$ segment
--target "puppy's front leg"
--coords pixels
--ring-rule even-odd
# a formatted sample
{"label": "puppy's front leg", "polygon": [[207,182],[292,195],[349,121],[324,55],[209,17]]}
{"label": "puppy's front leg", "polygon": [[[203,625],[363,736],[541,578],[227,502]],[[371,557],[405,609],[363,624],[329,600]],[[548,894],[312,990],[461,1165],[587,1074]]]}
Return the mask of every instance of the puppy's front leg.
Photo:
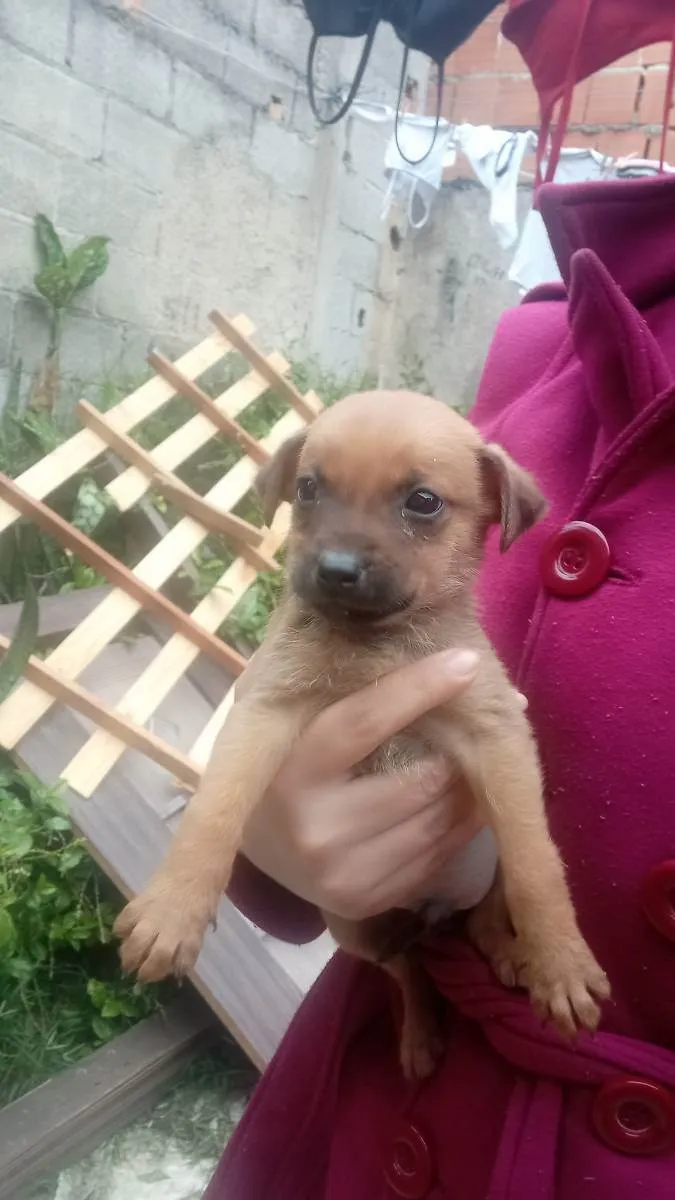
{"label": "puppy's front leg", "polygon": [[[552,1019],[562,1034],[575,1035],[578,1024],[594,1030],[601,1014],[596,1000],[608,997],[610,985],[579,930],[560,855],[548,832],[540,771],[531,732],[524,719],[509,723],[509,729],[480,736],[470,771],[482,779],[483,788],[475,789],[497,838],[506,903],[516,935],[515,953],[522,965],[522,980],[528,988],[535,1011],[544,1019]],[[493,903],[494,896],[483,903]]]}
{"label": "puppy's front leg", "polygon": [[158,980],[171,973],[182,974],[191,969],[197,959],[208,924],[214,919],[221,894],[226,890],[247,819],[268,788],[306,722],[306,706],[298,702],[266,705],[254,694],[247,694],[231,711],[217,741],[202,782],[189,803],[164,862],[145,889],[119,915],[114,930],[122,939],[121,957],[124,970],[137,970],[143,980]]}

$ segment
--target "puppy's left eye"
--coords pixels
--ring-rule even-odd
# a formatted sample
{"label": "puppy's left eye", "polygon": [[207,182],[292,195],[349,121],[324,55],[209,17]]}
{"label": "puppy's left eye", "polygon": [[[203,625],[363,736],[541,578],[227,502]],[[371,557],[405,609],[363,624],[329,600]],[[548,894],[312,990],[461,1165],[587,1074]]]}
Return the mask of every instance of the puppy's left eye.
{"label": "puppy's left eye", "polygon": [[299,503],[306,506],[314,503],[318,496],[318,489],[316,481],[312,476],[302,476],[297,480],[296,487],[296,497]]}
{"label": "puppy's left eye", "polygon": [[440,515],[444,508],[444,500],[429,489],[421,488],[410,493],[404,504],[404,513],[418,518],[431,519]]}

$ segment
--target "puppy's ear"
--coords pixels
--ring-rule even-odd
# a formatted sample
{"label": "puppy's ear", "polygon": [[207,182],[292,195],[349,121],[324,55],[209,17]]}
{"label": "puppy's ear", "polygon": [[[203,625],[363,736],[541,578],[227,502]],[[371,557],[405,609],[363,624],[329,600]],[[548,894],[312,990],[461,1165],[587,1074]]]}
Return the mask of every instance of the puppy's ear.
{"label": "puppy's ear", "polygon": [[287,439],[265,465],[259,470],[255,483],[255,487],[261,501],[265,523],[270,523],[282,501],[293,501],[299,457],[307,435],[304,430]]}
{"label": "puppy's ear", "polygon": [[490,523],[499,523],[501,527],[500,550],[505,552],[518,537],[534,525],[545,513],[548,506],[533,477],[516,463],[501,447],[495,444],[487,444],[479,452]]}

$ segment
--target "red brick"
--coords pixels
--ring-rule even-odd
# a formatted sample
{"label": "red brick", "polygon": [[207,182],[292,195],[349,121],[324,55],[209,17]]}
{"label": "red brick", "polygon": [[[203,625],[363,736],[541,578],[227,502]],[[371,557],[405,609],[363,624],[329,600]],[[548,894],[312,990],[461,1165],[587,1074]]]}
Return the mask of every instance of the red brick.
{"label": "red brick", "polygon": [[[604,154],[619,158],[634,154],[640,157],[645,157],[646,138],[644,132],[637,128],[632,130],[601,130],[594,134],[586,135],[587,140],[580,140],[579,144],[595,148]],[[583,139],[583,134],[579,136]]]}
{"label": "red brick", "polygon": [[539,104],[532,80],[529,76],[517,77],[499,76],[498,83],[495,123],[501,127],[532,128],[539,124]]}
{"label": "red brick", "polygon": [[497,70],[501,73],[526,73],[527,67],[518,49],[507,39],[500,33],[498,36],[496,45],[497,49],[497,54],[496,58]]}
{"label": "red brick", "polygon": [[497,25],[484,22],[476,30],[470,39],[457,49],[448,62],[451,74],[462,75],[489,72],[495,70],[497,55],[497,41],[499,34],[499,29]]}
{"label": "red brick", "polygon": [[651,45],[642,50],[642,60],[645,65],[663,64],[667,66],[670,60],[671,52],[671,43],[666,42]]}
{"label": "red brick", "polygon": [[641,74],[638,70],[614,72],[610,69],[592,78],[584,119],[586,125],[627,125],[633,121],[638,88],[641,81]]}
{"label": "red brick", "polygon": [[[653,125],[662,125],[663,119],[667,73],[665,69],[652,67],[646,71],[644,88],[640,97],[636,118],[640,124]],[[672,99],[671,101],[669,123],[673,123]]]}
{"label": "red brick", "polygon": [[496,119],[497,103],[498,80],[495,75],[489,76],[466,77],[458,81],[453,106],[453,119],[456,123],[467,122],[475,124],[494,124]]}
{"label": "red brick", "polygon": [[586,114],[591,87],[591,79],[585,79],[576,85],[573,95],[568,124],[572,126],[577,125],[584,125],[586,118]]}
{"label": "red brick", "polygon": [[609,64],[612,68],[642,67],[643,63],[643,51],[639,49],[616,60]]}

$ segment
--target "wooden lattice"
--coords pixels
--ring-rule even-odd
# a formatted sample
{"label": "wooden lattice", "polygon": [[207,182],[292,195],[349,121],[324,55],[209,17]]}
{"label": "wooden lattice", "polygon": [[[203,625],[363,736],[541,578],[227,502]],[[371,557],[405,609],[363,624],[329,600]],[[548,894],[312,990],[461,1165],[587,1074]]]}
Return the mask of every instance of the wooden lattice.
{"label": "wooden lattice", "polygon": [[[231,512],[251,488],[258,467],[287,438],[315,416],[322,406],[312,391],[303,397],[287,378],[289,363],[278,353],[263,356],[249,341],[254,327],[245,315],[229,320],[213,312],[215,332],[173,364],[156,352],[149,359],[156,375],[104,415],[82,400],[78,409],[84,429],[14,480],[0,475],[0,533],[23,516],[98,571],[112,585],[45,658],[32,657],[19,684],[0,707],[0,743],[47,782],[65,780],[71,820],[109,876],[128,897],[143,887],[163,856],[189,792],[195,788],[231,704],[233,682],[246,664],[239,652],[215,634],[262,570],[272,569],[288,528],[289,506],[282,506],[270,528],[256,528]],[[268,1062],[305,991],[333,950],[328,935],[307,947],[290,947],[263,933],[222,898],[217,929],[209,931],[191,979],[257,1065]],[[103,454],[127,464],[105,489],[121,513],[131,509],[152,488],[184,514],[131,571],[45,504],[45,498]],[[237,556],[189,616],[160,591],[205,540],[216,531]],[[173,472],[216,436],[234,441],[244,454],[203,497],[192,490]],[[178,395],[192,402],[196,413],[149,452],[130,433]],[[260,443],[237,424],[237,416],[272,387],[289,408]],[[234,352],[244,356],[251,370],[214,400],[199,386],[198,379]],[[148,634],[125,640],[118,637],[138,614],[145,614]],[[153,617],[171,634],[162,645]],[[8,646],[8,637],[0,635],[0,651]]]}
{"label": "wooden lattice", "polygon": [[[107,578],[115,589],[43,660],[32,658],[20,685],[0,707],[0,745],[12,751],[57,701],[87,716],[98,726],[60,775],[81,797],[90,797],[130,746],[170,770],[189,789],[195,786],[233,699],[230,688],[187,755],[144,727],[201,651],[236,676],[246,661],[215,634],[260,571],[273,569],[288,526],[288,506],[282,508],[270,529],[259,529],[235,516],[231,511],[249,490],[258,466],[290,435],[314,417],[322,406],[313,391],[303,397],[286,376],[290,365],[278,352],[265,357],[249,341],[254,327],[245,315],[230,320],[215,312],[210,315],[216,331],[174,364],[155,351],[148,358],[157,375],[103,415],[84,400],[77,408],[85,428],[14,480],[0,475],[0,533],[23,515]],[[186,514],[131,571],[45,505],[43,499],[101,455],[111,451],[128,465],[105,489],[120,511],[125,513],[151,489],[161,493]],[[110,706],[77,682],[82,672],[144,607],[171,626],[173,635],[116,705]],[[238,556],[189,616],[159,590],[211,532],[222,536]],[[182,482],[173,472],[214,436],[227,436],[245,453],[203,498]],[[128,434],[179,394],[194,404],[196,414],[149,452]],[[288,402],[289,409],[260,443],[237,424],[237,416],[271,387]],[[199,377],[235,351],[245,356],[252,370],[213,400],[197,383]]]}

